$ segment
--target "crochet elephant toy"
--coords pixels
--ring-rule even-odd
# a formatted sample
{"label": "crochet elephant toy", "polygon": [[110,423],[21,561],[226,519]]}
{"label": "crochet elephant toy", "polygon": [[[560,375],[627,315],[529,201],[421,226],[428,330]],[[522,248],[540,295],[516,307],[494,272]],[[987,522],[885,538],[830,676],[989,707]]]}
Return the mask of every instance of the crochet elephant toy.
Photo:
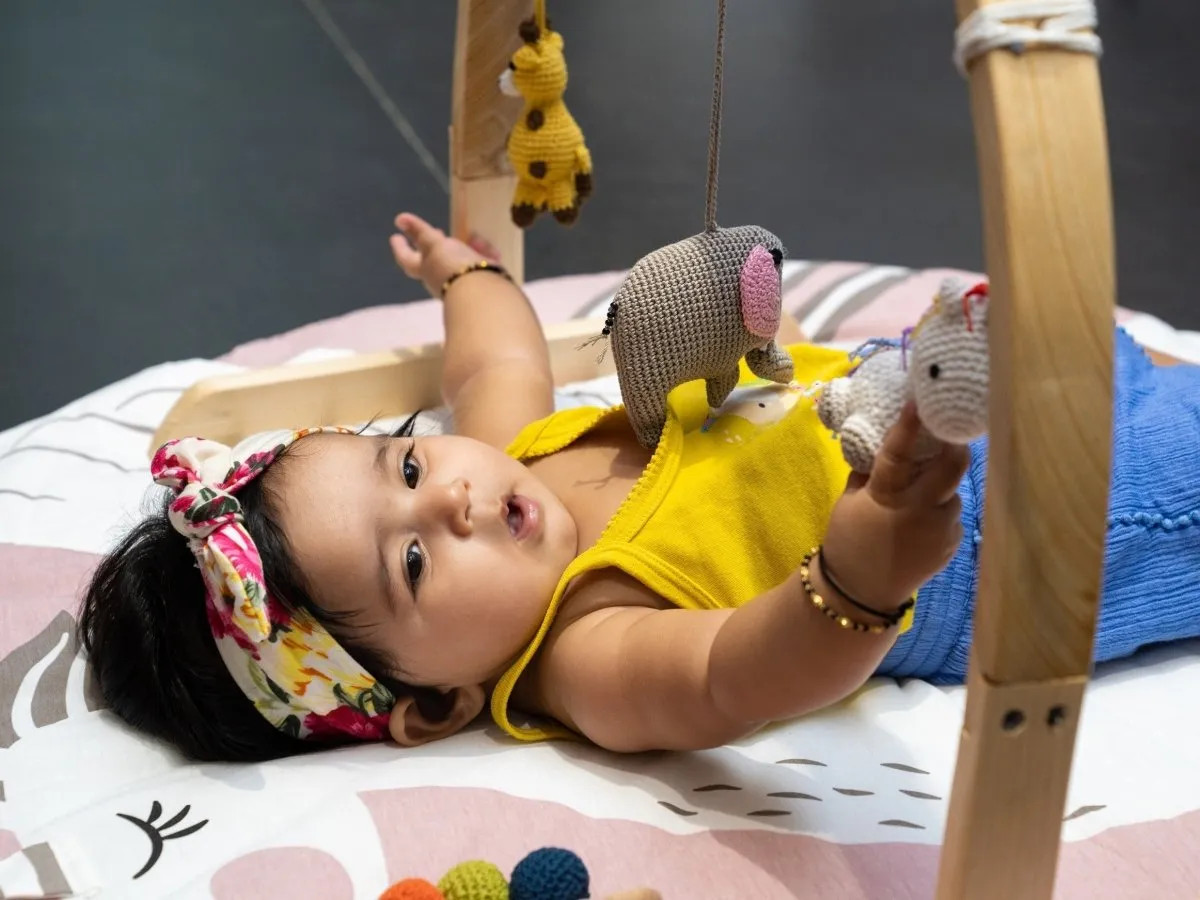
{"label": "crochet elephant toy", "polygon": [[792,381],[794,370],[791,356],[774,342],[781,318],[782,293],[781,274],[784,249],[778,237],[758,226],[739,226],[708,231],[661,248],[645,256],[633,266],[610,304],[603,333],[610,341],[623,400],[638,441],[647,448],[656,447],[666,420],[668,395],[678,384],[699,379],[705,380],[709,405],[718,408],[737,385],[741,359],[756,376],[784,385]]}
{"label": "crochet elephant toy", "polygon": [[847,376],[833,380],[823,388],[817,407],[821,421],[840,436],[842,451],[847,463],[857,472],[868,473],[885,436],[908,401],[914,400],[923,427],[915,453],[919,460],[933,456],[940,442],[965,444],[984,434],[987,426],[989,369],[988,340],[988,292],[986,283],[972,285],[954,277],[943,282],[933,302],[914,328],[907,330],[898,346],[881,345],[867,352]]}
{"label": "crochet elephant toy", "polygon": [[530,227],[541,212],[548,209],[559,223],[569,225],[576,221],[583,201],[592,191],[592,161],[581,130],[568,110],[563,98],[568,79],[561,35],[547,27],[543,29],[532,19],[521,24],[520,33],[524,43],[512,56],[508,69],[500,78],[500,89],[508,95],[524,98],[522,115],[509,136],[507,150],[509,160],[518,178],[511,209],[512,220],[520,228]]}

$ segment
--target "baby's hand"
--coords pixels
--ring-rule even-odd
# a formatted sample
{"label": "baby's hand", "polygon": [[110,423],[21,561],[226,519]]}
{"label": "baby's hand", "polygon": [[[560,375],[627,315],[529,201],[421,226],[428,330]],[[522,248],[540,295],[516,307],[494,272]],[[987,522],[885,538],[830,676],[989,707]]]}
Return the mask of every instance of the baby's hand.
{"label": "baby's hand", "polygon": [[921,426],[913,405],[909,404],[888,434],[868,476],[853,474],[831,517],[822,554],[838,581],[859,602],[884,610],[895,608],[950,562],[962,541],[961,502],[956,490],[970,462],[969,448],[945,443],[933,459],[917,462],[915,453]]}
{"label": "baby's hand", "polygon": [[392,235],[390,242],[396,263],[409,277],[421,281],[433,297],[439,297],[446,280],[452,275],[466,267],[486,259],[495,259],[486,244],[473,241],[479,247],[473,247],[447,235],[417,216],[409,213],[402,213],[395,218],[395,225],[401,233]]}

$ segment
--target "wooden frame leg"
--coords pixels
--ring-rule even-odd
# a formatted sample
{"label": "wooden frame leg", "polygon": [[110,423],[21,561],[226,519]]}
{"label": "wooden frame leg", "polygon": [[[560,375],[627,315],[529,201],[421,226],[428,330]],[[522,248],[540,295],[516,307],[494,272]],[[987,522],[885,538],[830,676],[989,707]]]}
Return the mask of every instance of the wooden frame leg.
{"label": "wooden frame leg", "polygon": [[[988,483],[967,706],[936,893],[940,900],[1047,900],[1053,892],[1065,800],[1082,698],[1090,668],[1104,554],[1112,428],[1114,256],[1107,148],[1097,61],[1083,54],[1029,46],[1021,56],[997,49],[974,61],[969,76],[983,199],[987,267],[991,283],[991,394]],[[993,0],[956,0],[960,19]]]}

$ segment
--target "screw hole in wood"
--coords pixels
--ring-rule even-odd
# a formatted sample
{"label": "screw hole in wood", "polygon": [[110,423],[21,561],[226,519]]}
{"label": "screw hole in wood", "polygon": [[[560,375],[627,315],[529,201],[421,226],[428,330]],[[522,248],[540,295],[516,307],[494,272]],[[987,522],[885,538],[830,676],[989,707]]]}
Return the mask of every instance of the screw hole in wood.
{"label": "screw hole in wood", "polygon": [[1056,705],[1049,710],[1047,717],[1047,724],[1052,728],[1058,727],[1066,723],[1068,716],[1068,712],[1066,707],[1062,705]]}
{"label": "screw hole in wood", "polygon": [[1023,712],[1017,709],[1013,709],[1006,712],[1002,720],[1002,726],[1005,731],[1010,733],[1014,733],[1020,729],[1025,723],[1025,716]]}

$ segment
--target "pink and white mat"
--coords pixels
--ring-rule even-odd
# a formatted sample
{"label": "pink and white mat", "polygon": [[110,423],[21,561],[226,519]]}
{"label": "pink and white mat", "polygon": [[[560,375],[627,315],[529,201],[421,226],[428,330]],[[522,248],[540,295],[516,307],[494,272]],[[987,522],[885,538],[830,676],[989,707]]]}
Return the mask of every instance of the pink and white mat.
{"label": "pink and white mat", "polygon": [[[684,900],[808,900],[812,898],[912,898],[932,896],[965,695],[962,690],[877,679],[844,704],[717,751],[618,758],[579,745],[514,746],[488,725],[421,751],[371,745],[253,766],[190,764],[126,728],[103,709],[72,636],[79,589],[97,559],[138,512],[148,486],[146,442],[179,393],[199,378],[250,366],[441,339],[439,305],[427,302],[362,311],[239,347],[219,360],[188,360],[155,366],[0,435],[0,897],[374,899],[389,884],[408,876],[435,878],[461,860],[483,857],[507,870],[528,851],[551,843],[579,852],[592,871],[594,895],[642,884]],[[1200,643],[1163,648],[1103,669],[1089,689],[1065,819],[1058,898],[1182,900],[1200,895],[1200,782],[1194,762],[1200,752]],[[787,263],[786,304],[814,339],[850,347],[871,336],[896,334],[922,310],[944,272],[847,263]],[[602,314],[621,272],[534,282],[528,290],[544,322]],[[1122,311],[1119,319],[1146,345],[1200,362],[1200,334],[1179,332],[1149,316]],[[561,389],[562,405],[615,400],[614,378]]]}

